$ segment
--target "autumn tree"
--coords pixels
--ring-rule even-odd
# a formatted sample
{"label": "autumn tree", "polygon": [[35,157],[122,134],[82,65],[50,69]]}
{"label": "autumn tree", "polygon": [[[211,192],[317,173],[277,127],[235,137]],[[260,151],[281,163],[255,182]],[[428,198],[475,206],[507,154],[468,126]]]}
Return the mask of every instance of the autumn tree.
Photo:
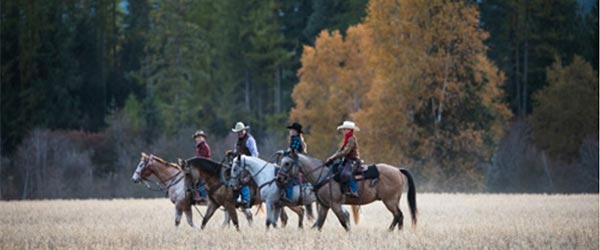
{"label": "autumn tree", "polygon": [[598,102],[599,81],[597,72],[593,70],[592,66],[580,57],[576,56],[571,64],[564,67],[559,59],[547,70],[548,86],[534,95],[535,107],[532,117],[535,142],[543,149],[548,151],[550,156],[556,159],[572,161],[578,156],[578,151],[583,142],[587,137],[598,138],[598,115],[599,111]]}
{"label": "autumn tree", "polygon": [[338,147],[339,139],[336,133],[335,126],[339,125],[343,120],[351,119],[351,115],[359,110],[362,102],[362,96],[368,88],[372,74],[370,69],[364,65],[367,54],[364,44],[368,42],[365,27],[360,25],[349,29],[345,40],[337,30],[330,34],[324,30],[316,40],[314,47],[306,46],[301,60],[303,65],[298,73],[300,81],[293,90],[292,97],[296,103],[290,114],[290,121],[298,121],[307,125],[311,135],[306,138],[311,154],[324,159]]}

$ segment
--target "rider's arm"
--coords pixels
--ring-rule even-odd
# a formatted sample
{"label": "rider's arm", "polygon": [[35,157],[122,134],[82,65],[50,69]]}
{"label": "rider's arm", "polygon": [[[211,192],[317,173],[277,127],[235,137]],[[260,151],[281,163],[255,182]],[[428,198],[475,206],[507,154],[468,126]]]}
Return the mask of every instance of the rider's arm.
{"label": "rider's arm", "polygon": [[355,137],[350,137],[345,147],[344,147],[339,150],[334,154],[330,157],[327,159],[331,160],[334,160],[341,157],[346,156],[356,145],[356,141]]}
{"label": "rider's arm", "polygon": [[255,139],[253,137],[249,137],[246,142],[246,145],[250,152],[252,157],[258,157],[259,155],[257,148]]}

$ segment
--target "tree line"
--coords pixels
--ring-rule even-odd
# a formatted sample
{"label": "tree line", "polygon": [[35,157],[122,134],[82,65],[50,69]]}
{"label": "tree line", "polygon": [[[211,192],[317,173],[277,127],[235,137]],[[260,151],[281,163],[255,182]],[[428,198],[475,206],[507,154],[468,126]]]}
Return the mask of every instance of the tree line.
{"label": "tree line", "polygon": [[[520,0],[502,1],[318,1],[159,0],[25,1],[2,1],[1,12],[1,141],[0,194],[2,198],[45,198],[54,192],[63,197],[116,197],[143,196],[144,192],[126,181],[142,150],[150,150],[171,161],[193,155],[191,132],[200,127],[209,133],[218,156],[234,143],[229,129],[238,119],[251,125],[264,157],[286,144],[284,124],[298,120],[307,126],[308,152],[322,158],[340,143],[334,127],[345,119],[353,119],[364,129],[359,136],[364,159],[411,167],[426,190],[469,191],[597,191],[598,145],[598,1],[559,0],[555,1]],[[568,180],[559,177],[562,173],[577,173]],[[78,188],[92,182],[86,192]],[[509,153],[519,147],[523,151]]]}

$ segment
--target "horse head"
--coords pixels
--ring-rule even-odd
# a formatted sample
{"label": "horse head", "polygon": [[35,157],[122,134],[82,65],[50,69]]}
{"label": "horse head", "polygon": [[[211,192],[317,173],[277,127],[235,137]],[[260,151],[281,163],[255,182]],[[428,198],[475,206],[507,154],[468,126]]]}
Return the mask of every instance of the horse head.
{"label": "horse head", "polygon": [[245,156],[239,155],[233,159],[231,164],[231,168],[229,172],[229,179],[225,178],[225,184],[235,189],[239,189],[244,183],[243,179],[242,181],[243,172],[246,171]]}
{"label": "horse head", "polygon": [[291,170],[294,164],[294,159],[288,155],[281,154],[278,159],[279,165],[280,167],[289,171],[290,170]]}
{"label": "horse head", "polygon": [[142,179],[144,179],[150,176],[151,175],[151,171],[150,171],[148,166],[151,165],[152,157],[152,155],[148,156],[148,155],[142,152],[140,160],[132,177],[132,181],[135,183],[139,183]]}

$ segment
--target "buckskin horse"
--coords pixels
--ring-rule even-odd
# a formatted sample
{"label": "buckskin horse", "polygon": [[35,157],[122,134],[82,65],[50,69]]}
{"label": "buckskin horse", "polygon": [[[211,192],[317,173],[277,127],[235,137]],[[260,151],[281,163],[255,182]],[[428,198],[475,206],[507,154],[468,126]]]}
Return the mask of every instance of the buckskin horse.
{"label": "buckskin horse", "polygon": [[[192,216],[191,203],[191,195],[188,191],[189,187],[186,187],[184,179],[184,174],[181,167],[176,164],[168,162],[154,155],[148,155],[142,152],[140,161],[137,166],[132,178],[135,183],[144,182],[152,175],[156,176],[167,191],[170,199],[173,204],[175,204],[175,225],[178,226],[181,220],[182,214],[185,213],[188,224],[192,227],[194,227]],[[226,217],[222,225],[227,225],[230,220]],[[197,179],[192,183],[196,183]],[[250,217],[249,221],[251,221],[251,213]]]}
{"label": "buckskin horse", "polygon": [[[222,173],[225,168],[224,164],[213,161],[213,160],[201,157],[194,157],[186,160],[178,160],[179,165],[182,167],[186,174],[196,177],[199,176],[203,179],[207,187],[209,200],[207,209],[202,222],[201,228],[203,229],[218,207],[223,206],[228,214],[237,230],[239,230],[238,218],[235,212],[236,205],[236,192],[231,188],[224,184]],[[262,201],[258,192],[251,187],[251,199],[250,203],[253,205],[260,205]],[[284,211],[281,214],[281,218],[284,223],[287,223],[287,216]],[[303,209],[301,208],[292,208],[292,210],[298,214],[303,213]]]}
{"label": "buckskin horse", "polygon": [[[413,226],[416,226],[417,220],[417,215],[416,192],[413,177],[407,169],[399,168],[383,163],[379,163],[375,165],[376,169],[379,174],[379,181],[373,185],[369,182],[363,180],[358,182],[359,192],[359,198],[349,197],[342,193],[340,183],[333,181],[333,174],[327,166],[321,161],[304,154],[298,154],[298,164],[305,177],[314,187],[314,191],[321,206],[318,212],[318,216],[317,220],[313,226],[321,230],[327,215],[329,208],[333,210],[341,224],[349,232],[349,223],[342,209],[342,204],[357,205],[369,204],[377,200],[381,200],[389,211],[393,214],[393,220],[389,228],[391,232],[397,224],[399,231],[403,226],[403,215],[399,207],[399,202],[403,191],[404,183],[408,183],[408,204],[410,209]],[[290,169],[294,163],[294,159],[288,156],[283,156],[280,161],[283,168]]]}

